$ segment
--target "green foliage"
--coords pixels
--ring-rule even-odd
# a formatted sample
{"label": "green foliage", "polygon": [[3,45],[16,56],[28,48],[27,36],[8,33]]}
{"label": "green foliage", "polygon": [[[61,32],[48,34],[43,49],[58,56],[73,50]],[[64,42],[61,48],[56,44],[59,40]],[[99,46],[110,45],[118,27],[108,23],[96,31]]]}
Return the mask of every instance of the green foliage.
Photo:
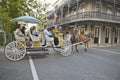
{"label": "green foliage", "polygon": [[[11,20],[17,17],[22,16],[23,16],[27,15],[32,16],[37,18],[43,23],[37,26],[39,28],[37,29],[42,29],[42,28],[45,23],[45,17],[48,12],[49,5],[51,4],[47,3],[42,4],[41,2],[37,2],[40,0],[1,0],[0,5],[0,22],[2,22],[2,29],[8,34],[10,35],[7,35],[7,43],[9,43],[13,38],[11,35],[16,28],[16,23],[12,22]],[[4,39],[2,38],[0,38],[0,45],[3,45],[3,43],[1,39]],[[2,37],[2,35],[0,35],[0,37]],[[45,0],[44,1],[45,3]]]}
{"label": "green foliage", "polygon": [[37,1],[39,0],[2,0],[2,2],[0,2],[0,23],[1,21],[3,25],[2,26],[3,30],[6,32],[11,32],[16,28],[12,26],[16,26],[14,25],[16,24],[11,21],[12,19],[20,16],[27,15],[35,17],[40,19],[40,21],[44,23],[45,21],[46,20],[42,17],[45,17],[47,12],[48,12],[48,9],[50,4],[48,3],[40,4],[42,3]]}

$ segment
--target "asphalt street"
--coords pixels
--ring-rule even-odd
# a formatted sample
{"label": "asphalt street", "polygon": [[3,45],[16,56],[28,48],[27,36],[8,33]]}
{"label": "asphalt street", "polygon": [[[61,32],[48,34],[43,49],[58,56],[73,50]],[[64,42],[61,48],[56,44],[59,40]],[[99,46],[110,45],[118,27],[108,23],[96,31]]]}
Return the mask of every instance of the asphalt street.
{"label": "asphalt street", "polygon": [[0,50],[0,80],[120,80],[120,47],[109,47],[93,48],[89,48],[87,52],[86,51],[85,52],[83,47],[79,47],[79,53],[73,50],[71,55],[67,57],[64,57],[60,54],[59,54],[52,52],[48,55],[46,56],[34,55],[30,56],[26,56],[23,60],[15,62],[9,61],[4,55],[3,49],[1,47]]}

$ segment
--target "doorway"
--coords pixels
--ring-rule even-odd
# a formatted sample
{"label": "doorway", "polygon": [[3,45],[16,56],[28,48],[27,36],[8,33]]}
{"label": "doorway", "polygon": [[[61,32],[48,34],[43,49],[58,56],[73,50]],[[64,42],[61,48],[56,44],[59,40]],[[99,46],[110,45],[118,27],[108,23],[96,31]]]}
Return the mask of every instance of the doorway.
{"label": "doorway", "polygon": [[109,43],[109,39],[110,29],[109,28],[105,28],[105,43]]}
{"label": "doorway", "polygon": [[99,27],[94,27],[94,43],[98,43],[99,41]]}
{"label": "doorway", "polygon": [[118,29],[115,29],[114,32],[114,43],[117,43],[118,39]]}

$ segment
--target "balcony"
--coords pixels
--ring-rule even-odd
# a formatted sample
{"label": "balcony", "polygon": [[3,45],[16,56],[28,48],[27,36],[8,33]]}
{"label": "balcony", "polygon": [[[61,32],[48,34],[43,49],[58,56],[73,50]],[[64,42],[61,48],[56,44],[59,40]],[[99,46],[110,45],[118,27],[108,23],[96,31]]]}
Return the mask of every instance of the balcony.
{"label": "balcony", "polygon": [[66,17],[57,19],[59,20],[57,21],[62,24],[72,23],[82,21],[98,21],[109,22],[116,23],[120,23],[120,16],[115,15],[111,14],[102,13],[98,12],[84,12],[80,13]]}
{"label": "balcony", "polygon": [[120,5],[120,0],[106,0],[107,2],[114,3],[115,1],[115,4]]}

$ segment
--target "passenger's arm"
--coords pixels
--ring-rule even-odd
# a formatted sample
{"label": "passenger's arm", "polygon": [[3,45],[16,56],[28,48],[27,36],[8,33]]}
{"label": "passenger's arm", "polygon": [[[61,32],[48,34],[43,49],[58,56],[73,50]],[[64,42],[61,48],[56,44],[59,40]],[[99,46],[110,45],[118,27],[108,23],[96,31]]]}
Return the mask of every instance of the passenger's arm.
{"label": "passenger's arm", "polygon": [[26,37],[25,36],[24,34],[18,34],[18,36],[22,37]]}
{"label": "passenger's arm", "polygon": [[25,37],[25,35],[20,32],[17,32],[17,35],[21,37]]}

